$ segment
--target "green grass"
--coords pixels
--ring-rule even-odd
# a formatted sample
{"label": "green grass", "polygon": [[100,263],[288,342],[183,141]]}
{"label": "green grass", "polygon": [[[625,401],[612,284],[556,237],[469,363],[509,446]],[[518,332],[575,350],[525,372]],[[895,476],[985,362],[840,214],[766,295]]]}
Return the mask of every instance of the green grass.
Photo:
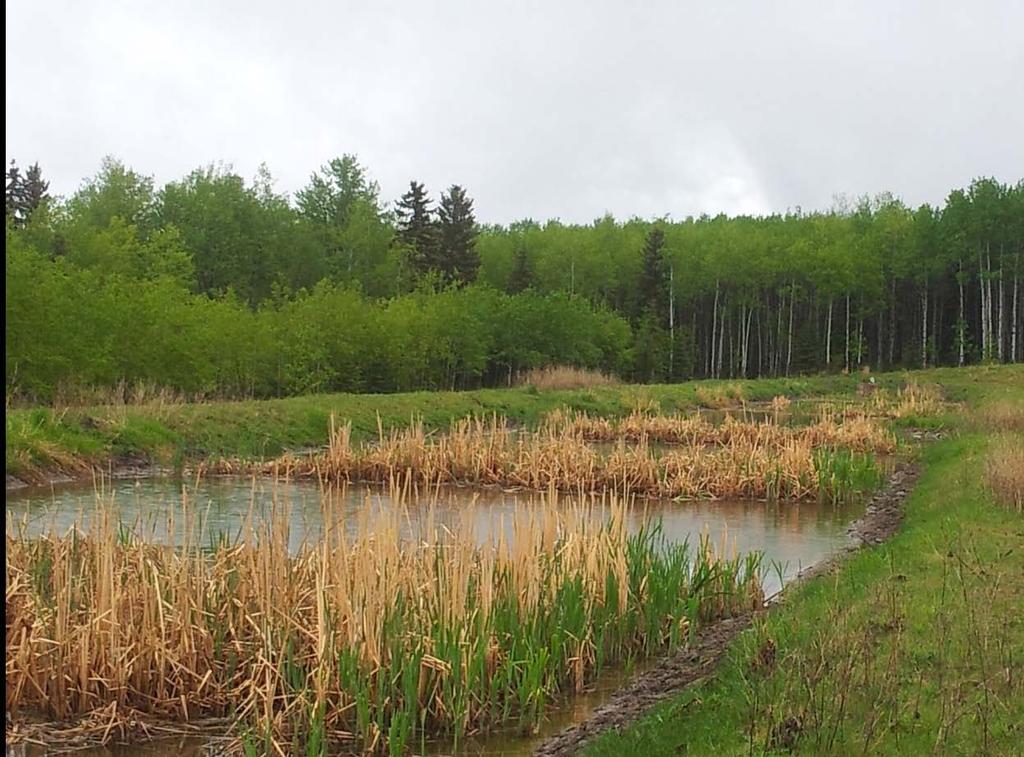
{"label": "green grass", "polygon": [[[471,414],[499,414],[519,423],[534,424],[546,413],[560,406],[599,415],[621,415],[643,402],[655,402],[667,411],[698,407],[697,388],[713,393],[741,384],[747,401],[769,400],[780,393],[794,398],[851,391],[858,378],[830,375],[825,377],[734,382],[691,382],[674,385],[620,385],[574,390],[538,391],[527,388],[481,390],[461,392],[420,392],[384,395],[332,394],[257,401],[226,401],[186,404],[14,409],[8,411],[6,426],[6,474],[31,478],[51,472],[73,472],[94,464],[102,466],[122,456],[143,456],[164,465],[213,456],[269,457],[291,448],[326,444],[330,415],[352,423],[354,439],[363,440],[376,435],[378,414],[385,428],[407,425],[416,416],[430,429],[447,427],[451,420]],[[900,374],[888,374],[884,380],[897,384]]]}
{"label": "green grass", "polygon": [[[446,427],[453,419],[472,414],[499,414],[530,426],[556,407],[584,410],[593,415],[623,415],[641,403],[656,403],[663,411],[686,410],[717,402],[741,387],[746,401],[766,401],[780,394],[794,398],[851,394],[862,376],[829,375],[803,378],[689,382],[671,385],[623,385],[545,392],[526,388],[447,392],[420,392],[384,395],[332,394],[257,401],[223,401],[189,404],[13,409],[6,414],[6,474],[30,478],[54,472],[76,472],[95,465],[104,466],[123,456],[141,456],[165,465],[216,456],[260,458],[277,455],[286,449],[326,444],[331,413],[341,421],[352,421],[354,440],[364,440],[376,434],[378,414],[385,428],[407,425],[416,416],[430,429]],[[1024,383],[1024,367],[996,369],[976,368],[876,374],[881,386],[892,388],[907,380],[936,381],[948,374],[957,375],[956,393],[994,371]]]}
{"label": "green grass", "polygon": [[991,433],[977,428],[971,410],[988,401],[1010,399],[1024,402],[1024,377],[1019,369],[979,369],[964,372],[934,371],[928,375],[943,384],[952,397],[968,402],[967,413],[944,419],[953,435],[921,450],[923,474],[907,503],[906,519],[899,533],[883,546],[858,552],[833,575],[819,577],[788,592],[784,604],[767,614],[734,642],[715,677],[664,702],[624,732],[607,733],[587,749],[593,755],[645,754],[1015,754],[1024,738],[1024,522],[1018,514],[994,504],[981,479]]}

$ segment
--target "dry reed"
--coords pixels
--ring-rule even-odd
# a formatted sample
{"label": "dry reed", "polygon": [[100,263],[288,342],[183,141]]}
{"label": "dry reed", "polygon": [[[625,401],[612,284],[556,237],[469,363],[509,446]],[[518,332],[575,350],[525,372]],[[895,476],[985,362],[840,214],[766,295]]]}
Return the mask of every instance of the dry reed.
{"label": "dry reed", "polygon": [[[321,480],[383,482],[409,474],[420,484],[470,484],[572,492],[621,492],[661,498],[724,498],[793,499],[842,496],[852,482],[840,471],[822,469],[823,456],[842,449],[860,452],[893,450],[893,437],[867,417],[843,420],[824,413],[815,424],[800,428],[728,418],[717,426],[698,416],[651,416],[635,412],[618,422],[556,412],[536,431],[514,431],[503,418],[465,419],[455,422],[447,435],[428,435],[421,425],[380,434],[376,444],[355,446],[348,426],[332,427],[328,450],[303,456],[288,455],[261,467],[263,473],[315,477]],[[601,452],[588,441],[620,441],[609,453]],[[649,446],[652,440],[674,444],[677,448],[663,454]],[[239,472],[232,463],[221,463],[218,472]]]}
{"label": "dry reed", "polygon": [[871,394],[865,404],[865,409],[871,414],[878,417],[901,419],[915,417],[930,417],[940,414],[946,407],[942,388],[935,384],[919,384],[915,382],[908,382],[892,394],[881,388]]}
{"label": "dry reed", "polygon": [[895,437],[869,416],[854,408],[840,409],[826,404],[821,408],[816,419],[808,425],[797,427],[780,424],[777,419],[785,410],[786,405],[773,402],[772,417],[757,421],[740,419],[728,414],[721,423],[714,424],[701,414],[664,416],[635,412],[618,420],[591,417],[585,413],[573,414],[558,410],[548,416],[547,425],[559,426],[590,441],[639,440],[643,438],[667,444],[700,445],[724,445],[739,439],[782,446],[791,441],[806,441],[812,445],[842,447],[858,451],[891,452],[896,448]]}
{"label": "dry reed", "polygon": [[328,745],[353,740],[365,750],[401,752],[417,734],[464,734],[509,722],[535,723],[554,694],[584,687],[599,665],[685,641],[687,630],[701,622],[747,610],[763,602],[757,558],[722,560],[705,540],[695,552],[659,540],[656,527],[630,536],[624,526],[625,501],[610,497],[561,501],[551,494],[534,507],[519,509],[482,544],[475,541],[471,507],[461,528],[435,529],[431,513],[415,541],[403,536],[401,512],[361,520],[351,535],[325,496],[324,531],[319,541],[289,553],[286,512],[247,530],[238,541],[203,549],[193,537],[175,549],[128,533],[109,507],[100,507],[86,529],[30,540],[8,530],[6,542],[6,684],[9,743],[30,732],[38,738],[48,732],[24,728],[23,715],[31,712],[59,720],[85,715],[81,729],[50,729],[52,739],[138,737],[140,719],[187,723],[208,718],[228,718],[237,743],[252,751],[321,753]]}

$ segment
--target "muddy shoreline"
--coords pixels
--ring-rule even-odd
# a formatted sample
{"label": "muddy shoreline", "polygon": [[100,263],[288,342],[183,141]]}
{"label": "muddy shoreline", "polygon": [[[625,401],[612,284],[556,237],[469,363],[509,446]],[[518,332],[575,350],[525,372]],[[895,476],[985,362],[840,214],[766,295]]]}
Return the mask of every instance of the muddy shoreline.
{"label": "muddy shoreline", "polygon": [[[625,728],[645,715],[654,705],[713,674],[734,638],[751,624],[756,613],[745,614],[713,623],[699,631],[691,644],[669,655],[647,672],[638,676],[614,694],[610,701],[596,710],[588,719],[566,729],[541,743],[533,753],[539,757],[561,757],[577,753],[589,742],[607,730]],[[920,474],[918,466],[908,465],[895,471],[882,489],[872,497],[863,516],[849,525],[851,544],[833,557],[805,570],[779,594],[769,600],[762,612],[769,612],[772,607],[784,601],[790,588],[813,577],[835,571],[849,554],[863,547],[880,544],[896,533],[902,521],[905,501]]]}
{"label": "muddy shoreline", "polygon": [[157,465],[146,455],[122,455],[112,458],[102,465],[84,465],[70,470],[60,469],[50,469],[35,471],[33,475],[25,476],[6,474],[6,491],[9,492],[31,487],[44,487],[87,482],[101,477],[109,479],[118,479],[168,475],[172,473],[171,469]]}

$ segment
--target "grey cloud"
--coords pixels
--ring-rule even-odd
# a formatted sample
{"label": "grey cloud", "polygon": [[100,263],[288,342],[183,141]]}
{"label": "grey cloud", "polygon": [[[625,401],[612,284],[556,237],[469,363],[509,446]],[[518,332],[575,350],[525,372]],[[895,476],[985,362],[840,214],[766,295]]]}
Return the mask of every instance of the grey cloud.
{"label": "grey cloud", "polygon": [[381,184],[385,198],[397,198],[411,177],[425,181],[435,194],[455,181],[468,187],[483,221],[506,222],[525,216],[587,222],[609,210],[618,217],[762,212],[829,207],[833,197],[891,190],[912,203],[941,202],[946,192],[980,174],[1016,181],[1024,174],[1024,48],[1017,39],[1024,26],[1024,4],[1016,2],[702,3],[322,3],[220,2],[134,3],[16,0],[7,3],[7,156],[23,163],[39,160],[55,191],[70,194],[108,152],[165,183],[199,165],[224,159],[247,177],[266,161],[284,192],[300,188],[312,170],[336,154],[356,152]]}

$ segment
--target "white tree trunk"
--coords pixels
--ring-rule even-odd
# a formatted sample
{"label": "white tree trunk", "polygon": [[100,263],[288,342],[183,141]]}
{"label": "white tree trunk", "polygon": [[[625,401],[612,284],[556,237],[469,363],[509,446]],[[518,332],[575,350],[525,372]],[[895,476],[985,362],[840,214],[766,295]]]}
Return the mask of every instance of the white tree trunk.
{"label": "white tree trunk", "polygon": [[792,349],[793,337],[793,304],[795,297],[795,281],[791,283],[791,291],[789,307],[788,343],[787,349],[786,368],[785,375],[789,376],[791,368]]}
{"label": "white tree trunk", "polygon": [[857,344],[857,353],[856,357],[858,365],[861,363],[864,354],[863,335],[863,323],[864,325],[863,316],[859,320]]}
{"label": "white tree trunk", "polygon": [[741,354],[741,367],[740,365],[741,378],[746,378],[748,365],[748,352],[753,308],[747,309],[745,305],[746,315],[742,325]]}
{"label": "white tree trunk", "polygon": [[1014,280],[1011,317],[1011,362],[1017,362],[1018,336],[1018,325],[1019,321],[1018,308],[1018,276],[1015,271]]}
{"label": "white tree trunk", "polygon": [[983,361],[987,358],[988,350],[988,338],[987,306],[985,280],[984,258],[979,253],[979,290],[980,296],[981,356]]}
{"label": "white tree trunk", "polygon": [[669,369],[669,382],[674,381],[674,349],[675,345],[674,332],[674,265],[670,265],[670,285],[669,308],[670,340]]}
{"label": "white tree trunk", "polygon": [[763,340],[762,327],[760,315],[760,307],[755,316],[755,320],[757,333],[758,363],[755,377],[760,378],[764,372],[765,368],[764,362],[765,358],[764,344]]}
{"label": "white tree trunk", "polygon": [[719,295],[719,283],[716,279],[715,298],[713,308],[713,319],[711,332],[710,349],[709,374],[711,378],[715,377],[716,356],[715,345],[717,334],[717,318]]}
{"label": "white tree trunk", "polygon": [[742,327],[746,322],[746,305],[739,305],[739,377],[742,378],[746,375],[746,333]]}
{"label": "white tree trunk", "polygon": [[962,277],[963,270],[962,261],[960,261],[958,278],[959,298],[959,316],[957,328],[958,328],[958,365],[962,367],[965,361],[965,356],[964,341],[965,335],[964,330],[965,326],[964,317],[964,289]]}
{"label": "white tree trunk", "polygon": [[848,374],[850,370],[850,295],[847,293],[846,300],[845,338],[845,369]]}
{"label": "white tree trunk", "polygon": [[889,343],[888,362],[890,367],[894,365],[895,359],[896,321],[896,280],[894,275],[891,282],[890,303]]}
{"label": "white tree trunk", "polygon": [[772,372],[775,376],[779,375],[779,368],[782,362],[782,347],[783,343],[782,330],[782,319],[785,301],[784,295],[780,293],[778,306],[777,319],[777,327],[776,331],[775,348],[773,352],[773,357]]}
{"label": "white tree trunk", "polygon": [[921,341],[922,363],[922,368],[927,368],[927,344],[928,322],[928,289],[926,284],[922,297],[922,334]]}
{"label": "white tree trunk", "polygon": [[826,369],[831,366],[831,339],[832,325],[833,301],[830,297],[828,308],[826,340]]}
{"label": "white tree trunk", "polygon": [[723,305],[723,313],[720,319],[719,341],[717,351],[716,378],[721,378],[724,359],[724,344],[726,329],[726,317],[727,311],[725,302]]}
{"label": "white tree trunk", "polygon": [[999,258],[998,283],[998,300],[997,323],[997,355],[1000,363],[1004,363],[1004,320],[1004,294],[1003,267],[1002,263],[1003,257],[1002,247],[1001,246]]}

